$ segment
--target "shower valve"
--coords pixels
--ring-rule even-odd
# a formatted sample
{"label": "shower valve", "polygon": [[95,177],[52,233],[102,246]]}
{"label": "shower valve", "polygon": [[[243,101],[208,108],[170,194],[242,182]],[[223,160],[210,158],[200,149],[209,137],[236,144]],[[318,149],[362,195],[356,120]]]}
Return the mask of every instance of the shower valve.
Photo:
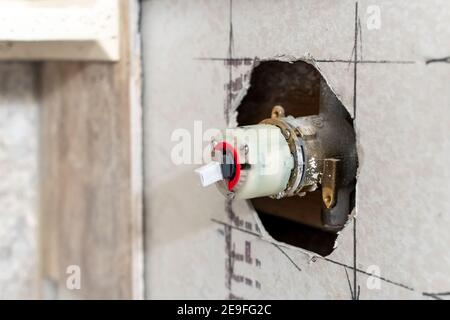
{"label": "shower valve", "polygon": [[283,106],[275,106],[272,110],[271,117],[262,121],[258,124],[227,129],[222,132],[221,136],[213,139],[211,150],[212,162],[196,170],[201,180],[203,187],[215,183],[223,194],[229,197],[239,199],[249,199],[267,196],[277,199],[295,196],[302,196],[321,187],[322,201],[325,209],[331,209],[336,206],[339,196],[339,188],[348,186],[354,179],[356,174],[356,160],[354,144],[354,131],[350,124],[342,118],[326,110],[316,115],[295,118],[285,114]]}

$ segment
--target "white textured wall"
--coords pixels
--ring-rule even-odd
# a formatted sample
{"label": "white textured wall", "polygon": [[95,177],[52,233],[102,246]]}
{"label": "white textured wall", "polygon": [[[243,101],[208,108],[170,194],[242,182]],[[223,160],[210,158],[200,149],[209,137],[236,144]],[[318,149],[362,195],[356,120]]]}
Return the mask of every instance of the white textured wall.
{"label": "white textured wall", "polygon": [[[450,65],[446,63],[425,64],[426,59],[450,56],[450,5],[448,1],[359,1],[358,60],[382,61],[357,64],[357,110],[356,125],[360,166],[357,194],[356,229],[353,219],[338,238],[338,248],[325,260],[302,250],[275,243],[263,232],[258,236],[258,221],[252,209],[240,201],[233,202],[232,211],[245,223],[240,226],[231,219],[223,198],[214,188],[202,189],[192,172],[195,166],[175,166],[170,159],[172,130],[182,127],[193,132],[193,120],[203,120],[204,128],[225,126],[224,107],[229,71],[222,60],[198,60],[198,58],[227,58],[229,41],[229,1],[188,0],[143,1],[143,21],[145,84],[145,172],[147,237],[146,268],[148,298],[324,298],[351,299],[355,278],[361,299],[386,298],[428,298],[435,293],[448,292],[450,288],[450,232],[450,202],[445,192],[450,188],[450,108]],[[267,58],[282,54],[323,60],[318,66],[343,103],[353,112],[355,67],[352,62],[355,42],[355,1],[259,0],[240,0],[233,3],[234,57]],[[368,6],[374,4],[381,8],[381,30],[368,30],[366,24]],[[227,264],[233,253],[242,254],[251,246],[251,263],[234,259],[231,270]],[[369,276],[374,266],[380,269],[380,289],[371,289]],[[232,69],[234,80],[251,71],[251,65],[242,65]]]}
{"label": "white textured wall", "polygon": [[23,299],[36,298],[35,292],[36,286],[35,280],[38,272],[36,260],[37,236],[36,228],[37,224],[37,199],[38,190],[37,185],[38,163],[38,108],[35,84],[35,69],[32,64],[24,63],[0,63],[0,299]]}

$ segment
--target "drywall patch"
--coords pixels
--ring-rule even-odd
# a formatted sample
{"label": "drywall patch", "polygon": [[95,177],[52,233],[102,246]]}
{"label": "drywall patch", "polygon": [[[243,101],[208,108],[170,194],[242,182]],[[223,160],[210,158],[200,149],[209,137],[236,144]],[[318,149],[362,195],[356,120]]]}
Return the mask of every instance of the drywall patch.
{"label": "drywall patch", "polygon": [[[312,61],[296,60],[290,57],[281,57],[275,59],[255,60],[253,68],[249,77],[249,82],[244,88],[239,96],[236,112],[236,124],[240,126],[256,124],[270,116],[272,108],[277,105],[282,105],[288,115],[299,117],[317,115],[326,103],[323,91],[326,90],[328,96],[332,95],[334,103],[333,110],[336,114],[352,124],[350,115],[331,89],[325,79]],[[350,200],[342,204],[340,208],[345,214],[337,227],[331,228],[327,226],[322,199],[321,189],[309,192],[303,197],[290,197],[277,200],[267,197],[252,199],[251,203],[257,214],[262,226],[272,238],[278,241],[302,248],[324,256],[328,255],[334,250],[338,233],[345,225],[355,205],[355,196],[354,192],[356,180],[354,180],[351,187],[341,190],[339,196]]]}

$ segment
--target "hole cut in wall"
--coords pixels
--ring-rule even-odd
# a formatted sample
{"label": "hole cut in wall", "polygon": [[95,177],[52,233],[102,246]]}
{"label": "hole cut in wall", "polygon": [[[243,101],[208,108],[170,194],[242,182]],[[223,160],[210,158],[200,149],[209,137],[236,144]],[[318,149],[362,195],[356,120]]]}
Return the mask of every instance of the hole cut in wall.
{"label": "hole cut in wall", "polygon": [[[322,97],[321,91],[325,88],[332,94],[337,102],[333,106],[333,112],[347,121],[353,127],[351,118],[345,107],[339,102],[321,74],[313,65],[303,61],[288,62],[273,60],[259,62],[252,71],[249,89],[238,107],[237,122],[239,126],[256,124],[269,117],[274,106],[279,105],[283,106],[286,114],[295,117],[318,115],[321,109]],[[323,256],[329,255],[333,251],[338,232],[343,228],[354,206],[354,188],[355,180],[351,187],[341,191],[346,203],[340,203],[340,210],[346,215],[338,227],[329,228],[324,221],[324,207],[321,188],[309,193],[302,197],[296,196],[279,199],[275,199],[268,197],[257,198],[250,200],[260,219],[265,229],[274,239],[314,252]]]}

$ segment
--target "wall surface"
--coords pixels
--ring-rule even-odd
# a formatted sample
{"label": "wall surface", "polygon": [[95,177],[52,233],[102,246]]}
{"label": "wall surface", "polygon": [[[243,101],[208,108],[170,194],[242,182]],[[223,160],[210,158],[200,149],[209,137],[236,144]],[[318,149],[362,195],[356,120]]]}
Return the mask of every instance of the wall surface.
{"label": "wall surface", "polygon": [[[450,3],[446,1],[314,1],[296,0],[190,1],[143,1],[144,77],[145,118],[146,274],[147,298],[329,298],[343,299],[404,298],[408,299],[443,298],[450,288],[450,257],[449,244],[450,206],[446,192],[450,185],[450,137],[448,133],[450,121],[450,65],[439,60],[450,55]],[[235,124],[235,110],[248,82],[254,58],[264,59],[282,55],[314,62],[353,117],[358,138],[359,169],[355,211],[347,226],[339,235],[335,251],[325,258],[275,241],[265,232],[252,208],[245,202],[227,203],[215,188],[202,189],[192,172],[200,164],[176,165],[171,161],[171,152],[176,142],[171,139],[173,130],[183,128],[193,133],[195,120],[201,120],[204,129]],[[371,23],[374,10],[380,13],[380,25]]]}
{"label": "wall surface", "polygon": [[13,299],[36,298],[36,281],[38,272],[37,255],[37,247],[38,189],[37,185],[38,175],[38,102],[36,94],[35,67],[28,63],[0,63],[0,70],[0,299]]}

